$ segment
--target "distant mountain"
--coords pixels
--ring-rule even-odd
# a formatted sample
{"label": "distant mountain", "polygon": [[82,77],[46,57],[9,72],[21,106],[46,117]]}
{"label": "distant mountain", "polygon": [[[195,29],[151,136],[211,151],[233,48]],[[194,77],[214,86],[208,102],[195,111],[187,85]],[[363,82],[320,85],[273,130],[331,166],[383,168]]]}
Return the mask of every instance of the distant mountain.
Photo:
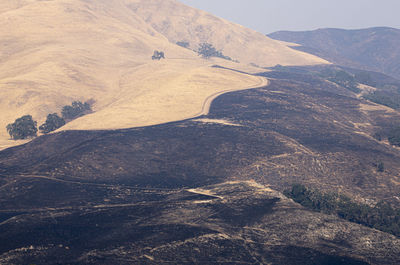
{"label": "distant mountain", "polygon": [[345,66],[381,72],[400,79],[400,29],[384,27],[371,28],[356,30],[332,29],[320,29],[313,31],[294,32],[290,31],[280,31],[267,35],[274,39],[300,44],[296,49],[317,55],[333,63]]}

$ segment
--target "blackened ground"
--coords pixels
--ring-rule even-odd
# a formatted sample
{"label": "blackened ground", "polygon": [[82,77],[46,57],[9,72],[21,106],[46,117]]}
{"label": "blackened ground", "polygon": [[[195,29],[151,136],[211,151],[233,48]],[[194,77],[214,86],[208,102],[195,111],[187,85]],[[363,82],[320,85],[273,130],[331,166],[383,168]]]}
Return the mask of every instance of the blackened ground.
{"label": "blackened ground", "polygon": [[[217,183],[228,178],[253,179],[282,191],[294,182],[302,182],[325,190],[339,189],[354,197],[360,196],[372,199],[392,199],[400,193],[398,171],[400,154],[398,150],[372,137],[383,123],[391,124],[400,118],[397,112],[388,113],[380,111],[368,112],[360,109],[360,104],[372,104],[357,98],[348,90],[308,75],[284,73],[271,74],[281,80],[272,80],[269,87],[226,94],[216,99],[211,108],[209,119],[224,119],[241,126],[206,123],[191,120],[144,128],[114,131],[70,131],[41,137],[28,144],[0,152],[0,174],[6,177],[0,179],[9,183],[11,175],[20,179],[20,175],[43,176],[65,180],[104,184],[122,184],[130,186],[169,188],[194,187],[200,185]],[[377,172],[376,166],[378,162],[384,162],[385,172]]]}
{"label": "blackened ground", "polygon": [[[225,94],[214,101],[206,122],[195,119],[144,128],[110,131],[69,131],[40,137],[25,145],[0,151],[0,236],[1,264],[158,264],[162,263],[197,264],[227,264],[247,262],[253,264],[308,264],[399,264],[399,240],[389,235],[332,217],[306,211],[283,196],[262,186],[266,185],[279,192],[298,182],[321,190],[342,192],[356,200],[372,203],[384,199],[398,205],[400,160],[399,150],[372,137],[382,123],[391,124],[400,118],[398,112],[374,111],[365,110],[365,106],[376,107],[372,103],[359,99],[350,91],[307,74],[274,72],[267,75],[274,78],[268,87]],[[377,162],[384,162],[384,172],[378,172]],[[241,181],[253,179],[261,186]],[[230,183],[211,186],[226,181]]]}
{"label": "blackened ground", "polygon": [[156,200],[130,203],[132,197],[127,197],[125,203],[91,203],[81,207],[31,209],[29,213],[21,214],[0,224],[0,239],[3,243],[0,247],[0,264],[212,264],[325,264],[395,264],[399,263],[400,240],[396,237],[333,217],[307,211],[281,194],[253,182],[231,182],[221,184],[201,187],[197,189],[165,192],[157,191],[144,191],[147,195],[154,194]]}

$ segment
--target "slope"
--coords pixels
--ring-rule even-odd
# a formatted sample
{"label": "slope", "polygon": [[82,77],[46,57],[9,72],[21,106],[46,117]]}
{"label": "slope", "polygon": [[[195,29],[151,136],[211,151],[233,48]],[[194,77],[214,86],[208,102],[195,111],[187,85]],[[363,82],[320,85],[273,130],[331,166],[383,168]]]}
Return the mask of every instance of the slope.
{"label": "slope", "polygon": [[[171,56],[179,56],[183,58],[194,58],[192,54],[169,44],[167,40],[155,32],[143,22],[126,9],[117,1],[102,2],[98,1],[88,4],[83,1],[25,1],[18,8],[9,10],[1,14],[1,43],[2,51],[1,56],[0,73],[2,109],[1,125],[3,129],[5,124],[24,114],[31,114],[41,123],[47,113],[59,111],[63,105],[67,105],[74,100],[85,100],[92,99],[96,101],[95,110],[101,109],[112,102],[112,98],[120,91],[119,83],[122,75],[136,67],[145,63],[155,48],[161,47]],[[6,134],[2,128],[1,135]],[[134,84],[130,87],[134,91]]]}
{"label": "slope", "polygon": [[[202,264],[206,263],[227,264],[249,262],[259,264],[399,264],[399,239],[391,235],[332,216],[307,211],[279,193],[295,183],[301,183],[320,190],[345,194],[356,201],[373,205],[382,200],[398,205],[400,188],[399,171],[400,150],[372,137],[382,122],[398,124],[399,112],[362,100],[349,90],[311,75],[282,72],[269,72],[264,75],[272,79],[267,87],[223,94],[215,100],[206,119],[192,119],[149,127],[110,131],[67,131],[40,137],[25,145],[0,151],[0,233],[3,244],[0,250],[0,262],[6,264],[64,264],[145,264],[176,263]],[[384,171],[380,172],[375,165],[380,160],[384,165]]]}
{"label": "slope", "polygon": [[274,39],[296,43],[302,45],[296,49],[314,54],[339,65],[380,72],[398,78],[400,77],[400,69],[399,65],[400,57],[400,30],[394,28],[381,27],[377,28],[372,28],[356,30],[330,29],[320,29],[313,31],[296,32],[284,31],[277,32],[267,35]]}
{"label": "slope", "polygon": [[214,16],[206,12],[183,5],[176,1],[172,1],[154,0],[150,1],[140,0],[131,0],[129,6],[137,14],[152,26],[156,30],[168,38],[171,42],[175,43],[181,41],[188,42],[192,49],[197,49],[200,43],[210,43],[225,54],[235,60],[248,64],[255,64],[263,67],[279,65],[303,65],[326,64],[327,61],[309,54],[301,52],[296,52],[285,44],[274,41],[255,31]]}
{"label": "slope", "polygon": [[[68,0],[41,1],[36,0],[4,0],[0,5],[0,96],[0,149],[17,143],[7,140],[6,125],[22,115],[31,114],[40,125],[49,113],[60,112],[61,108],[75,100],[92,101],[94,113],[83,118],[75,120],[63,129],[111,129],[150,125],[183,119],[200,113],[204,102],[211,95],[225,91],[253,87],[266,82],[261,78],[210,67],[215,64],[253,71],[258,71],[253,67],[218,59],[203,60],[194,52],[170,42],[169,39],[153,28],[154,23],[144,20],[138,7],[151,8],[146,10],[156,17],[169,17],[172,10],[185,10],[187,19],[194,15],[200,20],[195,25],[205,27],[210,21],[204,21],[199,17],[221,21],[206,13],[191,9],[172,0],[164,1],[151,0],[147,1],[123,0],[98,1]],[[268,64],[275,64],[277,59],[283,63],[313,64],[322,62],[321,59],[297,52],[264,37],[265,42],[262,46],[271,46],[275,53],[270,61],[267,53],[262,53],[261,58]],[[225,21],[221,26],[226,27],[231,31],[239,28],[242,35],[234,35],[238,42],[245,38],[255,38],[253,33],[247,37],[246,33],[251,31]],[[164,50],[167,59],[161,62],[151,61],[153,50]],[[177,32],[186,32],[188,29],[177,21],[171,21],[170,26]],[[232,57],[240,53],[244,49],[238,49]],[[202,40],[215,43],[213,38]],[[284,58],[298,58],[294,61]]]}
{"label": "slope", "polygon": [[[251,181],[241,182],[230,182],[184,190],[148,190],[116,185],[97,186],[74,183],[58,183],[47,180],[32,180],[31,184],[54,188],[64,194],[81,197],[80,203],[66,207],[61,203],[51,203],[52,208],[31,208],[25,212],[11,211],[15,216],[0,223],[0,239],[8,244],[0,246],[0,261],[2,265],[15,264],[191,264],[266,264],[281,265],[312,264],[316,265],[337,264],[357,265],[378,264],[395,264],[399,263],[400,239],[384,233],[352,223],[346,222],[336,217],[310,212],[277,192]],[[108,202],[101,201],[103,192],[109,193]]]}

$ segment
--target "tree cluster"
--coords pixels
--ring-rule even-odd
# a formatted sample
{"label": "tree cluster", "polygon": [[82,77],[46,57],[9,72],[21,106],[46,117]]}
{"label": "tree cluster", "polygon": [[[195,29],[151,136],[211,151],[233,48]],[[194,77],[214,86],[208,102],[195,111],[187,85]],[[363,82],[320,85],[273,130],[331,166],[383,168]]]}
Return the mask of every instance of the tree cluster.
{"label": "tree cluster", "polygon": [[70,105],[64,106],[62,109],[62,115],[63,119],[68,120],[72,120],[80,117],[91,112],[92,111],[91,108],[90,104],[86,102],[84,103],[83,103],[80,101],[75,101]]}
{"label": "tree cluster", "polygon": [[347,71],[340,70],[335,73],[334,76],[329,77],[328,80],[346,88],[355,93],[359,93],[361,92],[359,88],[358,89],[358,84],[354,76],[346,72]]}
{"label": "tree cluster", "polygon": [[[79,101],[75,101],[70,105],[64,106],[62,109],[62,118],[56,113],[48,114],[46,121],[41,125],[39,127],[40,132],[46,134],[55,130],[65,125],[67,120],[72,120],[91,112],[91,108],[88,102],[83,103]],[[25,115],[15,120],[15,122],[7,125],[6,129],[12,139],[15,140],[25,139],[37,136],[37,132],[38,130],[36,121],[34,121],[31,115]]]}
{"label": "tree cluster", "polygon": [[400,109],[400,95],[399,93],[387,92],[389,91],[376,90],[378,91],[373,91],[373,92],[363,96],[363,98],[371,101],[375,103],[379,104],[395,109]]}
{"label": "tree cluster", "polygon": [[346,196],[335,193],[323,193],[315,189],[311,189],[299,184],[294,184],[291,189],[285,191],[284,194],[303,206],[312,210],[329,214],[334,214],[346,220],[360,224],[386,232],[394,235],[400,237],[400,209],[395,209],[389,204],[385,202],[380,202],[373,207],[365,204],[356,203]]}

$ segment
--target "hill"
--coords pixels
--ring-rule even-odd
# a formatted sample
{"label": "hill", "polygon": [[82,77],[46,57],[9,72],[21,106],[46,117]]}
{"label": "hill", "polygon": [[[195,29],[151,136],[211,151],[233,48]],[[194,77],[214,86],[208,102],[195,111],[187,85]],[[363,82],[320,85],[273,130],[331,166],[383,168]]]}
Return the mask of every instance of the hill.
{"label": "hill", "polygon": [[[29,263],[112,264],[203,263],[228,264],[249,261],[262,264],[342,264],[399,264],[399,238],[337,216],[308,211],[281,194],[295,183],[300,183],[323,192],[335,192],[348,196],[352,201],[372,207],[382,201],[398,206],[400,149],[389,144],[386,137],[379,140],[373,137],[378,131],[399,125],[400,112],[362,99],[347,88],[310,74],[279,71],[273,71],[262,74],[271,80],[268,86],[224,94],[213,101],[209,114],[203,117],[148,127],[109,131],[68,131],[40,137],[29,143],[0,152],[1,241],[7,243],[1,249],[0,261],[4,264]],[[394,219],[386,225],[398,229],[398,220]],[[349,208],[354,214],[359,208]]]}
{"label": "hill", "polygon": [[153,1],[134,1],[129,5],[135,12],[139,16],[153,27],[157,31],[168,38],[172,43],[181,42],[187,42],[190,48],[195,49],[202,43],[212,43],[217,49],[222,51],[226,55],[245,64],[254,64],[262,67],[278,65],[305,65],[324,64],[328,62],[307,53],[296,53],[285,44],[267,38],[262,34],[226,20],[209,14],[209,13],[183,5],[176,1],[151,0]]}
{"label": "hill", "polygon": [[[0,140],[4,146],[10,145],[5,126],[22,115],[31,114],[40,125],[49,113],[60,112],[61,108],[75,100],[92,101],[94,113],[69,123],[64,129],[111,129],[158,124],[194,116],[202,111],[203,103],[209,96],[222,91],[248,88],[262,84],[265,80],[236,72],[209,67],[216,64],[257,71],[247,65],[250,61],[244,59],[242,50],[247,50],[251,59],[256,53],[262,62],[271,66],[278,63],[297,64],[308,64],[325,63],[322,59],[296,51],[253,31],[214,17],[210,14],[187,7],[173,0],[162,1],[154,0],[121,0],[99,1],[67,0],[42,1],[36,0],[4,0],[0,5],[0,77],[1,95]],[[169,34],[172,28],[181,38],[187,40],[198,34],[202,36],[199,41],[211,43],[233,58],[243,60],[242,64],[219,59],[204,60],[193,51],[178,46]],[[162,61],[151,61],[154,49],[165,52],[166,59]],[[170,18],[168,31],[161,30],[155,19]],[[217,42],[211,32],[217,28],[221,31],[214,33],[224,40]],[[203,28],[203,33],[191,33],[190,27]],[[242,42],[241,50],[227,49],[229,43],[234,43],[233,49]],[[253,43],[267,48],[256,49]],[[154,21],[148,17],[153,14]],[[190,23],[182,24],[187,19]]]}
{"label": "hill", "polygon": [[295,48],[321,57],[333,63],[344,66],[384,73],[396,78],[400,78],[400,30],[395,28],[379,27],[356,30],[332,29],[320,29],[312,31],[295,32],[287,31],[280,31],[267,35],[273,39],[295,43],[302,45]]}

